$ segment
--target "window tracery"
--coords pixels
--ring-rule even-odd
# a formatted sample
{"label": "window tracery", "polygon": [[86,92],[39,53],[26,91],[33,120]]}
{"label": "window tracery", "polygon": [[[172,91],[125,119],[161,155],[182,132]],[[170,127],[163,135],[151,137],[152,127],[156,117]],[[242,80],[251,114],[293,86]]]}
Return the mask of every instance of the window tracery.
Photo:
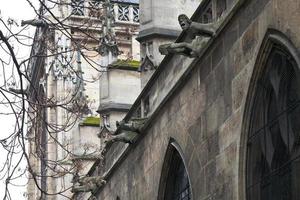
{"label": "window tracery", "polygon": [[119,4],[118,7],[118,20],[123,21],[129,21],[129,7],[130,6],[126,5]]}
{"label": "window tracery", "polygon": [[71,14],[81,16],[85,15],[84,14],[84,0],[71,0],[71,6],[72,10]]}
{"label": "window tracery", "polygon": [[100,0],[91,0],[90,2],[89,0],[89,5],[94,8],[98,8],[100,5]]}
{"label": "window tracery", "polygon": [[92,0],[88,2],[89,4],[89,16],[93,17],[100,18],[102,13],[101,12],[100,4],[100,0]]}
{"label": "window tracery", "polygon": [[133,7],[133,22],[134,22],[138,23],[139,21],[139,7],[135,7],[137,6]]}
{"label": "window tracery", "polygon": [[264,74],[259,81],[255,98],[255,103],[252,111],[250,133],[248,137],[247,164],[247,194],[248,200],[294,200],[298,199],[300,186],[297,180],[297,172],[300,168],[299,139],[300,126],[298,122],[300,118],[300,96],[299,94],[300,88],[298,76],[298,70],[293,61],[287,53],[277,48],[273,49],[266,63],[266,69]]}
{"label": "window tracery", "polygon": [[216,15],[217,19],[219,17],[223,14],[226,9],[227,5],[226,0],[225,1],[223,0],[217,0],[216,3]]}
{"label": "window tracery", "polygon": [[213,19],[213,13],[212,2],[210,2],[206,7],[203,12],[201,19],[202,23],[211,23]]}

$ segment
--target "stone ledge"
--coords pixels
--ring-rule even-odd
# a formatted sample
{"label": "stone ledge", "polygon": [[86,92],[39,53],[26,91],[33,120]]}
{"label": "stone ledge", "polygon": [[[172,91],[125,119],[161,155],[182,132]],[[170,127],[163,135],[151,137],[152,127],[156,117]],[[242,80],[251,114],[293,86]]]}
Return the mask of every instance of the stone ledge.
{"label": "stone ledge", "polygon": [[151,28],[147,29],[140,31],[138,36],[137,36],[136,40],[140,42],[145,40],[149,38],[155,37],[172,38],[176,38],[180,35],[181,31],[172,29],[158,28]]}
{"label": "stone ledge", "polygon": [[120,103],[108,102],[109,103],[104,103],[99,106],[97,110],[97,113],[101,114],[106,113],[112,111],[125,111],[125,112],[129,111],[132,106],[132,104],[124,104]]}

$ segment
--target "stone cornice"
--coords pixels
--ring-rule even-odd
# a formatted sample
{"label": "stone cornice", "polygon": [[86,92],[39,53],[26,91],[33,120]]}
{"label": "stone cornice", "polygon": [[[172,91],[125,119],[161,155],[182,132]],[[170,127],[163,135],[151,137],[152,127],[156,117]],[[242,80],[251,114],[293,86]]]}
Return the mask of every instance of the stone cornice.
{"label": "stone cornice", "polygon": [[180,35],[181,31],[172,29],[158,28],[148,28],[150,29],[146,29],[139,32],[139,34],[136,39],[137,41],[141,42],[145,40],[150,39],[154,37],[169,38],[176,38]]}
{"label": "stone cornice", "polygon": [[117,103],[113,102],[110,102],[106,103],[102,103],[98,108],[97,113],[101,114],[106,113],[113,111],[117,111],[128,112],[130,109],[132,105],[130,104]]}

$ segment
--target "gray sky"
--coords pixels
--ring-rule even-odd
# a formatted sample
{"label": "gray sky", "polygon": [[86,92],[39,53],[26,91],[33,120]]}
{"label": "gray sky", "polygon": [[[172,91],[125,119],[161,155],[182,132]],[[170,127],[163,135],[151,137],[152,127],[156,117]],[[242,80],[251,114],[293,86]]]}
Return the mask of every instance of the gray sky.
{"label": "gray sky", "polygon": [[[20,25],[22,19],[30,19],[35,17],[35,14],[30,6],[26,0],[10,0],[8,1],[2,0],[0,5],[0,9],[1,13],[0,16],[5,22],[9,18],[11,18],[17,22]],[[12,116],[8,116],[0,115],[0,124],[1,130],[0,139],[1,139],[9,135],[13,131],[15,120]],[[18,179],[12,183],[19,185],[24,185],[20,187],[18,186],[11,186],[10,191],[13,200],[19,200],[26,199],[23,192],[26,192],[26,185],[27,181],[24,177],[23,179]],[[25,48],[21,46],[16,43],[14,46],[15,49],[18,53],[17,57],[21,59],[27,57],[30,51],[30,48]],[[2,168],[3,164],[6,160],[6,153],[4,149],[0,146],[0,168]],[[2,180],[0,180],[0,199],[3,199],[4,193],[4,184],[5,178]],[[3,70],[1,65],[0,72],[0,85],[3,85]],[[28,35],[33,34],[34,30],[33,29],[29,30],[25,30],[24,34]],[[5,112],[9,108],[0,105],[0,111]],[[7,34],[2,24],[0,24],[0,28],[3,33]],[[15,26],[12,30],[16,31],[21,28]],[[22,164],[23,170],[26,165],[24,161]],[[4,54],[0,51],[1,58],[3,59]],[[2,178],[4,174],[0,172],[0,178]],[[25,43],[29,43],[31,41],[24,41]],[[34,3],[38,0],[33,0]],[[8,60],[9,58],[4,57]]]}

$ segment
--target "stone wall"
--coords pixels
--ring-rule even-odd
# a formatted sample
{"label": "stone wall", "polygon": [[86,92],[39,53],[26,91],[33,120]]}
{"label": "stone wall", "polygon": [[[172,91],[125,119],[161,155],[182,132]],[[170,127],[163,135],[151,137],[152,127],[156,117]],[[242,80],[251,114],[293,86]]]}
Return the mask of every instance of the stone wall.
{"label": "stone wall", "polygon": [[[167,61],[161,63],[163,68],[154,80],[151,86],[146,86],[141,95],[152,94],[150,104],[154,107],[150,113],[155,115],[140,139],[126,152],[121,160],[110,173],[105,186],[98,191],[98,199],[112,200],[118,197],[123,200],[148,200],[157,199],[163,163],[170,138],[174,138],[181,147],[189,176],[194,200],[206,200],[210,199],[235,200],[245,199],[244,170],[243,166],[245,159],[242,155],[245,150],[244,143],[241,139],[245,137],[243,133],[244,113],[249,86],[258,53],[264,38],[269,29],[274,29],[279,31],[289,38],[298,50],[300,46],[300,28],[299,24],[300,14],[300,2],[296,0],[248,0],[238,10],[199,60],[193,60],[180,56],[174,56]],[[173,81],[168,77],[173,77]]]}

